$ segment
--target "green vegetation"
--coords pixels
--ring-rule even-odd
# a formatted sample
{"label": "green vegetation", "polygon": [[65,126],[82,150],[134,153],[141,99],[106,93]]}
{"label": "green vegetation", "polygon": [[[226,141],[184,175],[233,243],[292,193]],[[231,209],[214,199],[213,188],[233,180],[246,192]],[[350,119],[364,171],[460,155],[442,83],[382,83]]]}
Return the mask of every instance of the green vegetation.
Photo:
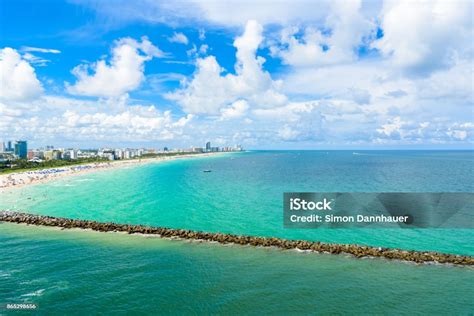
{"label": "green vegetation", "polygon": [[91,163],[109,161],[104,158],[81,158],[83,159],[69,160],[49,160],[41,162],[30,162],[25,159],[20,159],[5,163],[0,165],[0,174],[16,172],[27,170],[31,170],[51,168]]}
{"label": "green vegetation", "polygon": [[[111,162],[106,158],[102,158],[97,157],[93,158],[83,158],[71,160],[48,160],[41,162],[31,162],[25,159],[20,159],[3,163],[0,163],[0,174],[3,174],[31,170],[35,170],[67,166],[86,164],[100,162]],[[168,153],[161,153],[155,154],[153,153],[145,154],[139,157],[135,157],[127,160],[136,160],[149,158],[164,157],[177,156],[189,154],[198,154],[200,153],[184,152],[180,152],[178,153],[172,152]]]}

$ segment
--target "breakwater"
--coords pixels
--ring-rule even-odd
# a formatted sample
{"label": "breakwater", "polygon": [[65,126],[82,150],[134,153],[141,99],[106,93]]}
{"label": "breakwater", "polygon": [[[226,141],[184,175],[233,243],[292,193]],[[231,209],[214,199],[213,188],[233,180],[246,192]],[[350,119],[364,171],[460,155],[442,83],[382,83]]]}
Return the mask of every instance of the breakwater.
{"label": "breakwater", "polygon": [[37,215],[26,213],[10,211],[0,211],[0,221],[41,226],[57,227],[69,229],[75,228],[86,229],[102,232],[125,232],[129,234],[147,234],[156,235],[165,238],[176,238],[192,240],[212,241],[224,244],[251,245],[251,246],[272,247],[283,249],[295,249],[304,250],[322,253],[339,254],[349,254],[358,258],[367,257],[376,257],[421,263],[435,262],[448,264],[461,265],[474,265],[474,257],[450,254],[428,251],[417,251],[392,248],[377,247],[349,244],[340,244],[324,243],[316,241],[294,240],[290,240],[272,237],[260,237],[195,231],[191,230],[144,226],[142,225],[119,224],[109,222],[105,223],[89,220],[70,219],[66,218]]}

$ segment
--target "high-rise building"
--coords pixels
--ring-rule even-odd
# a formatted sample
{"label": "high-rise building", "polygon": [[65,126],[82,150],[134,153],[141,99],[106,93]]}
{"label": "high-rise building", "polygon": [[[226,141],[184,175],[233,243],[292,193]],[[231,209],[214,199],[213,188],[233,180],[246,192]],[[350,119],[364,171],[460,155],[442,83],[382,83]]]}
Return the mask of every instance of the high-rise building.
{"label": "high-rise building", "polygon": [[14,152],[18,157],[22,159],[26,159],[28,151],[27,150],[27,142],[25,141],[18,141],[15,143],[15,147]]}
{"label": "high-rise building", "polygon": [[5,152],[5,143],[4,142],[0,142],[0,151],[1,153]]}
{"label": "high-rise building", "polygon": [[77,151],[73,149],[71,150],[69,150],[69,158],[72,159],[77,159]]}
{"label": "high-rise building", "polygon": [[206,151],[209,152],[211,151],[211,144],[212,143],[208,142],[206,144]]}
{"label": "high-rise building", "polygon": [[6,151],[11,152],[13,152],[12,142],[10,141],[7,142],[7,147]]}

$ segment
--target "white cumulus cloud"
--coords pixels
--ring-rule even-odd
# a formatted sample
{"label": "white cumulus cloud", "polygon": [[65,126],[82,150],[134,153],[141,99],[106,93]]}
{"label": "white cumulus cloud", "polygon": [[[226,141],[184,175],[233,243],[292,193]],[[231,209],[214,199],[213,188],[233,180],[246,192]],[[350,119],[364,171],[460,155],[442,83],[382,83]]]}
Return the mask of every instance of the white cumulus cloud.
{"label": "white cumulus cloud", "polygon": [[16,50],[8,47],[7,47],[0,50],[0,99],[11,101],[22,101],[32,99],[40,95],[43,91],[42,86],[36,75],[35,70]]}
{"label": "white cumulus cloud", "polygon": [[[361,1],[354,0],[352,1],[335,1],[332,5],[323,27],[306,26],[303,31],[296,27],[288,26],[281,31],[281,37],[279,43],[271,47],[273,54],[282,58],[283,63],[294,66],[310,66],[341,63],[352,61],[357,58],[355,52],[357,47],[362,44],[364,38],[369,36],[374,30],[375,24],[361,13]],[[302,31],[302,37],[296,34]]]}
{"label": "white cumulus cloud", "polygon": [[239,118],[245,115],[249,107],[248,103],[244,100],[236,100],[231,106],[227,108],[221,109],[221,119],[224,120]]}
{"label": "white cumulus cloud", "polygon": [[287,100],[286,96],[280,92],[281,82],[273,80],[270,74],[263,69],[264,58],[256,55],[257,50],[263,39],[262,34],[262,26],[255,21],[249,21],[242,36],[236,38],[233,45],[237,50],[236,57],[235,74],[222,74],[224,70],[219,64],[214,56],[210,56],[203,58],[198,58],[196,62],[196,70],[192,79],[185,82],[182,88],[166,96],[170,99],[177,101],[187,113],[219,114],[221,108],[225,107],[240,99],[245,100],[252,106],[261,107],[270,107],[284,104]]}
{"label": "white cumulus cloud", "polygon": [[78,79],[74,85],[66,84],[68,92],[72,94],[103,97],[114,97],[136,89],[142,82],[144,78],[144,63],[155,57],[163,57],[164,53],[150,42],[145,36],[139,41],[129,38],[124,38],[116,41],[112,51],[112,57],[109,63],[103,59],[91,64],[82,64],[74,68],[72,72]]}
{"label": "white cumulus cloud", "polygon": [[473,5],[472,1],[455,0],[451,1],[437,0],[430,1],[416,0],[386,0],[384,4],[380,19],[384,36],[373,45],[388,57],[395,66],[419,74],[428,74],[433,71],[454,64],[458,58],[472,58],[473,48],[473,40],[472,23]]}

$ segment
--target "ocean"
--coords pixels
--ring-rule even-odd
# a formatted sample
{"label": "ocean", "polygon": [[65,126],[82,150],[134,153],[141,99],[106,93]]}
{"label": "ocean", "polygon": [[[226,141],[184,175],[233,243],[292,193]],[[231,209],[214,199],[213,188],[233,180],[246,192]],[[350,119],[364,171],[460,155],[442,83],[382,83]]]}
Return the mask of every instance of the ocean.
{"label": "ocean", "polygon": [[[171,240],[149,237],[32,227],[0,223],[0,312],[2,303],[34,302],[44,314],[60,314],[67,311],[117,313],[128,311],[151,313],[286,314],[297,313],[434,313],[465,314],[474,311],[474,272],[473,268],[436,265],[419,265],[376,259],[355,259],[351,257]],[[204,158],[179,159],[68,177],[42,184],[10,189],[0,195],[0,209],[15,209],[45,215],[260,236],[265,236],[421,250],[430,250],[474,256],[474,230],[468,229],[283,229],[282,192],[474,192],[474,153],[470,151],[252,151],[225,154]]]}

